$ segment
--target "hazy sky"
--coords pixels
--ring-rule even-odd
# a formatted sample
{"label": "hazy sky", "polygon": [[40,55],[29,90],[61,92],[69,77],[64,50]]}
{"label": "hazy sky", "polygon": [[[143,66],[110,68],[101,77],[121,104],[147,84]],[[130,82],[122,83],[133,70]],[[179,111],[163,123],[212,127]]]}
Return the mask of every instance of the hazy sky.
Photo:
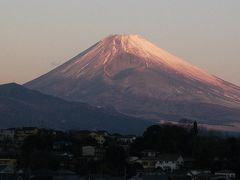
{"label": "hazy sky", "polygon": [[79,53],[109,34],[121,33],[140,34],[160,47],[189,62],[203,69],[224,79],[240,85],[240,0],[198,0],[200,1],[189,0],[84,0],[0,0],[0,83],[14,82],[23,83],[45,73]]}

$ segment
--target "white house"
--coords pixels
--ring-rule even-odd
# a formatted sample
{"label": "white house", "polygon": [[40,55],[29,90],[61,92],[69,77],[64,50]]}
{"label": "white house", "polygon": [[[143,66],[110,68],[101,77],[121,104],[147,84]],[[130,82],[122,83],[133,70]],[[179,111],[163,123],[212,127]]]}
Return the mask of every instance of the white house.
{"label": "white house", "polygon": [[83,146],[82,149],[82,156],[88,158],[96,160],[100,160],[103,159],[106,152],[107,151],[103,148],[101,148],[93,146]]}
{"label": "white house", "polygon": [[132,164],[139,163],[137,164],[142,164],[142,161],[139,157],[135,156],[131,156],[127,159],[128,163]]}
{"label": "white house", "polygon": [[215,175],[218,176],[222,176],[230,179],[231,178],[236,178],[236,174],[234,172],[226,170],[222,170],[224,171],[219,171],[215,172]]}
{"label": "white house", "polygon": [[121,143],[127,144],[131,144],[136,140],[136,136],[135,136],[127,135],[129,136],[124,136],[118,137],[118,141]]}
{"label": "white house", "polygon": [[182,156],[181,155],[171,154],[163,154],[159,156],[158,155],[158,159],[155,165],[155,168],[159,168],[163,170],[168,170],[172,171],[178,169],[183,165],[184,161]]}
{"label": "white house", "polygon": [[82,156],[89,157],[94,157],[95,156],[96,148],[95,146],[83,146],[82,149]]}

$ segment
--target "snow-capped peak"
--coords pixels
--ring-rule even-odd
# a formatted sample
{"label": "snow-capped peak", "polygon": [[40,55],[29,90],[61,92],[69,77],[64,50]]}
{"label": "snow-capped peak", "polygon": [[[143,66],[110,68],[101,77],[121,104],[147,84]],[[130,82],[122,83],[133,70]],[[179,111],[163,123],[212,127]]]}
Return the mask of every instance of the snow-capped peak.
{"label": "snow-capped peak", "polygon": [[[190,83],[202,83],[212,87],[219,87],[225,91],[225,96],[228,100],[230,98],[234,101],[240,101],[240,99],[237,94],[236,98],[233,94],[239,93],[239,88],[231,84],[225,83],[220,79],[188,63],[162,49],[161,49],[141,36],[137,35],[128,35],[124,34],[120,35],[117,34],[111,35],[101,40],[93,46],[54,70],[48,74],[53,74],[58,78],[63,77],[73,79],[94,79],[102,77],[111,81],[119,74],[129,71],[130,69],[136,72],[141,72],[141,76],[144,77],[149,71],[153,73],[158,72],[161,76],[157,78],[173,77],[180,79],[186,79],[183,81],[193,81]],[[196,93],[201,93],[200,91],[196,91]],[[148,83],[143,81],[142,83]],[[227,93],[231,91],[232,93]]]}
{"label": "snow-capped peak", "polygon": [[115,34],[106,37],[100,41],[92,48],[83,55],[74,58],[74,63],[70,64],[64,68],[63,72],[68,72],[73,70],[72,67],[76,67],[75,68],[79,75],[82,74],[85,69],[93,64],[95,69],[100,66],[104,66],[103,69],[114,59],[118,56],[125,53],[131,54],[135,56],[139,57],[139,61],[143,61],[147,68],[156,66],[169,70],[174,71],[179,74],[182,74],[193,79],[215,84],[218,84],[217,78],[198,68],[172,55],[166,51],[161,49],[141,36],[135,34],[133,35],[120,34]]}
{"label": "snow-capped peak", "polygon": [[[240,101],[240,87],[237,86],[213,76],[202,70],[159,48],[141,36],[135,35],[112,35],[103,39],[91,47],[57,68],[46,74],[26,84],[27,87],[70,100],[86,102],[92,105],[101,106],[111,106],[123,113],[149,119],[156,119],[165,118],[165,114],[169,117],[174,116],[174,118],[190,117],[196,119],[208,120],[214,123],[218,122],[234,122],[239,115]],[[235,111],[235,115],[231,114]]]}

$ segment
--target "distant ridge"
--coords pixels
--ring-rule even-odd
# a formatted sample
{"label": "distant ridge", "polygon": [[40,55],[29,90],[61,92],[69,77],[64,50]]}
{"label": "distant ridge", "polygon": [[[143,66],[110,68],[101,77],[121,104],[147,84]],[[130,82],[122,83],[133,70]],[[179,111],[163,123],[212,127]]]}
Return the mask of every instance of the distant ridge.
{"label": "distant ridge", "polygon": [[130,133],[137,134],[141,134],[145,128],[153,123],[121,114],[113,110],[109,111],[103,108],[95,108],[83,103],[73,102],[69,102],[58,98],[43,94],[34,90],[30,90],[22,86],[15,83],[9,83],[11,84],[0,85],[0,128],[7,128],[28,126],[41,127],[65,130],[72,129],[103,130],[107,130],[110,132],[115,132],[127,134]]}

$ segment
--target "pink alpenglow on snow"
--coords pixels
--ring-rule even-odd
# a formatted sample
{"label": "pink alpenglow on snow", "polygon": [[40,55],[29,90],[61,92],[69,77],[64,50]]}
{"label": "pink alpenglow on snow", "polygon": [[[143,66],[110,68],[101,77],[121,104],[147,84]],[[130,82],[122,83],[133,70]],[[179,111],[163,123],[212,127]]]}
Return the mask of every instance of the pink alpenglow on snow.
{"label": "pink alpenglow on snow", "polygon": [[239,120],[240,114],[240,87],[223,80],[200,69],[173,55],[166,51],[159,48],[141,36],[135,35],[111,35],[101,40],[91,47],[50,72],[26,84],[27,87],[34,89],[69,100],[85,102],[95,106],[110,106],[123,113],[130,115],[158,121],[162,119],[168,119],[174,121],[184,118],[192,118],[204,123],[215,124],[232,124]]}

